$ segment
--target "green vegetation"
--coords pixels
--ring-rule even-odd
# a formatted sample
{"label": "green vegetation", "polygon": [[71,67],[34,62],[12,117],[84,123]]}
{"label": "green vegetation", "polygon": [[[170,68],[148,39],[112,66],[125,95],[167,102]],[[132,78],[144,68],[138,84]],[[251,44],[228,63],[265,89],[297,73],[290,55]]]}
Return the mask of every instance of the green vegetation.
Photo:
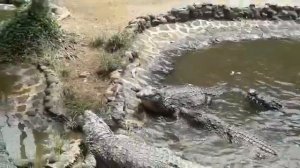
{"label": "green vegetation", "polygon": [[102,103],[93,102],[88,100],[83,100],[77,97],[76,96],[76,95],[72,88],[65,88],[64,91],[64,96],[65,100],[64,101],[66,106],[68,110],[68,113],[71,117],[75,119],[77,116],[82,115],[85,110],[92,110],[96,109],[100,107]]}
{"label": "green vegetation", "polygon": [[105,77],[111,73],[112,72],[118,69],[123,69],[125,67],[126,63],[124,63],[124,62],[121,56],[122,56],[122,52],[118,52],[114,53],[103,53],[102,57],[101,55],[101,60],[99,68],[97,73],[101,76]]}
{"label": "green vegetation", "polygon": [[129,47],[129,45],[131,42],[130,34],[125,32],[121,32],[123,33],[119,33],[115,34],[109,38],[105,44],[105,46],[104,46],[106,51],[111,52],[115,52],[121,49],[125,49]]}
{"label": "green vegetation", "polygon": [[106,40],[106,36],[102,35],[104,36],[99,36],[94,39],[90,44],[91,47],[95,48],[99,48],[104,47],[105,44],[107,39]]}
{"label": "green vegetation", "polygon": [[124,68],[126,66],[127,62],[123,58],[125,51],[129,47],[131,43],[133,38],[132,34],[129,33],[125,31],[123,32],[119,32],[113,35],[109,38],[108,38],[104,35],[102,35],[93,40],[90,44],[91,47],[96,48],[103,48],[104,50],[100,57],[101,59],[100,65],[98,70],[98,74],[103,77],[105,77],[115,70]]}
{"label": "green vegetation", "polygon": [[2,29],[0,31],[0,62],[22,62],[26,61],[33,62],[37,62],[44,57],[52,54],[51,52],[55,51],[60,46],[61,40],[61,33],[59,25],[56,22],[51,16],[48,8],[41,10],[41,6],[32,3],[23,7],[17,11],[15,17],[5,22]]}
{"label": "green vegetation", "polygon": [[59,156],[64,152],[63,147],[66,143],[67,143],[65,139],[61,137],[61,135],[57,133],[58,134],[53,135],[53,147],[54,147],[53,149],[57,157],[58,156]]}
{"label": "green vegetation", "polygon": [[128,48],[132,40],[132,37],[130,33],[124,32],[119,32],[113,35],[109,38],[103,35],[98,37],[91,42],[90,45],[95,48],[100,48],[100,47],[104,48],[106,52],[110,52],[111,53]]}

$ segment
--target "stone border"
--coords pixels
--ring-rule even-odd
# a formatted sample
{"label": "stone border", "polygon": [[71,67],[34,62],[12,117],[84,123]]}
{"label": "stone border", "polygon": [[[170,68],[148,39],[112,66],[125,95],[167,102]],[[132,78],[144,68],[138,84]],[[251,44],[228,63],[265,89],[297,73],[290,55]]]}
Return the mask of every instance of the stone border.
{"label": "stone border", "polygon": [[64,107],[63,97],[63,86],[59,78],[53,70],[48,67],[44,65],[38,65],[37,67],[45,76],[47,86],[45,90],[44,107],[45,110],[50,116],[59,121],[64,122],[68,121],[68,119],[66,116],[66,111]]}
{"label": "stone border", "polygon": [[148,85],[159,85],[162,78],[172,70],[172,63],[173,57],[181,55],[183,51],[194,49],[199,49],[210,46],[212,44],[224,41],[234,41],[264,39],[277,38],[289,38],[300,39],[300,8],[288,6],[280,6],[268,4],[261,8],[254,5],[244,8],[230,8],[223,5],[201,4],[194,4],[183,8],[173,9],[166,14],[161,14],[156,16],[152,15],[138,17],[129,23],[125,30],[135,34],[135,40],[130,50],[126,52],[125,56],[131,63],[123,70],[118,70],[113,72],[110,77],[112,82],[106,92],[107,101],[112,114],[111,117],[116,124],[122,127],[127,119],[133,119],[138,107],[140,100],[136,98],[135,91]]}
{"label": "stone border", "polygon": [[257,7],[253,4],[250,4],[249,7],[242,8],[234,7],[228,7],[225,5],[216,5],[204,3],[202,4],[198,4],[188,5],[187,7],[179,8],[174,8],[169,11],[165,14],[160,14],[156,16],[153,15],[141,16],[129,22],[129,25],[125,28],[131,29],[135,32],[142,32],[146,29],[157,26],[163,24],[167,24],[179,22],[185,22],[197,19],[210,20],[220,20],[239,21],[243,19],[256,20],[295,20],[300,21],[300,7],[294,6],[280,6],[267,3],[264,7]]}

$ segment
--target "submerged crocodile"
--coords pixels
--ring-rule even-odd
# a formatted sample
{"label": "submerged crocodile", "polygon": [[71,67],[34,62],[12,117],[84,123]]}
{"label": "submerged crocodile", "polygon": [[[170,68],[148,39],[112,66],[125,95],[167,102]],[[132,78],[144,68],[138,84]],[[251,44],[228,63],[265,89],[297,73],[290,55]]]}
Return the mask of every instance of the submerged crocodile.
{"label": "submerged crocodile", "polygon": [[277,101],[275,99],[261,93],[259,93],[254,89],[249,89],[248,93],[247,94],[247,99],[252,103],[267,110],[280,110],[283,106]]}
{"label": "submerged crocodile", "polygon": [[16,168],[16,167],[10,158],[8,152],[6,151],[6,147],[3,137],[1,129],[1,126],[0,128],[0,167],[3,168]]}
{"label": "submerged crocodile", "polygon": [[226,138],[230,143],[248,144],[254,146],[260,150],[268,154],[277,155],[277,152],[264,142],[253,136],[251,136],[247,133],[240,130],[224,122],[211,114],[207,114],[203,111],[208,108],[204,108],[211,103],[211,96],[214,95],[221,94],[221,91],[216,92],[189,85],[183,86],[169,86],[158,89],[152,87],[148,87],[142,90],[137,93],[137,97],[141,99],[143,104],[145,108],[158,113],[162,113],[164,115],[171,115],[180,116],[186,119],[190,123],[203,126],[206,128],[215,132],[222,137]]}
{"label": "submerged crocodile", "polygon": [[203,166],[197,164],[181,158],[172,153],[170,150],[164,148],[160,148],[148,145],[145,143],[135,140],[123,135],[115,135],[104,121],[91,111],[85,111],[83,121],[84,121],[83,130],[87,137],[86,140],[90,150],[93,154],[97,160],[97,164],[102,167],[115,168],[203,168]]}

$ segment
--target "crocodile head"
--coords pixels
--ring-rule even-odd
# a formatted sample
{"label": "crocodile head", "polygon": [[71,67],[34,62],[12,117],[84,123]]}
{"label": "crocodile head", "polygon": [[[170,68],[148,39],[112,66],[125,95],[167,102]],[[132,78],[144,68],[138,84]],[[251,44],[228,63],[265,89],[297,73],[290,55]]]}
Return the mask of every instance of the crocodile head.
{"label": "crocodile head", "polygon": [[143,101],[146,101],[157,102],[161,101],[162,97],[162,96],[158,89],[156,89],[150,86],[147,86],[147,87],[141,90],[137,93],[137,97]]}
{"label": "crocodile head", "polygon": [[102,118],[99,117],[94,113],[92,111],[86,110],[84,113],[83,118],[81,118],[81,119],[84,124],[83,126],[83,130],[87,135],[91,135],[95,133],[95,130],[92,129],[97,128],[96,132],[101,132],[101,135],[111,135],[113,134],[110,128],[109,127]]}
{"label": "crocodile head", "polygon": [[174,112],[171,110],[172,108],[166,106],[165,103],[164,99],[164,95],[161,90],[149,86],[139,91],[136,96],[140,99],[141,99],[142,104],[146,109],[152,111],[150,112],[155,112],[160,114],[161,115],[173,115]]}

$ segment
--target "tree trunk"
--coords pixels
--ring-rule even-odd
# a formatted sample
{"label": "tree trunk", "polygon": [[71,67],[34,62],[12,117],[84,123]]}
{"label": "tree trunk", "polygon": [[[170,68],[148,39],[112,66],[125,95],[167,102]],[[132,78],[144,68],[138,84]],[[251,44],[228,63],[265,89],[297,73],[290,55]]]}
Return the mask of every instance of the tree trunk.
{"label": "tree trunk", "polygon": [[32,0],[31,5],[30,13],[31,11],[34,15],[35,14],[39,15],[48,14],[49,10],[49,0]]}

